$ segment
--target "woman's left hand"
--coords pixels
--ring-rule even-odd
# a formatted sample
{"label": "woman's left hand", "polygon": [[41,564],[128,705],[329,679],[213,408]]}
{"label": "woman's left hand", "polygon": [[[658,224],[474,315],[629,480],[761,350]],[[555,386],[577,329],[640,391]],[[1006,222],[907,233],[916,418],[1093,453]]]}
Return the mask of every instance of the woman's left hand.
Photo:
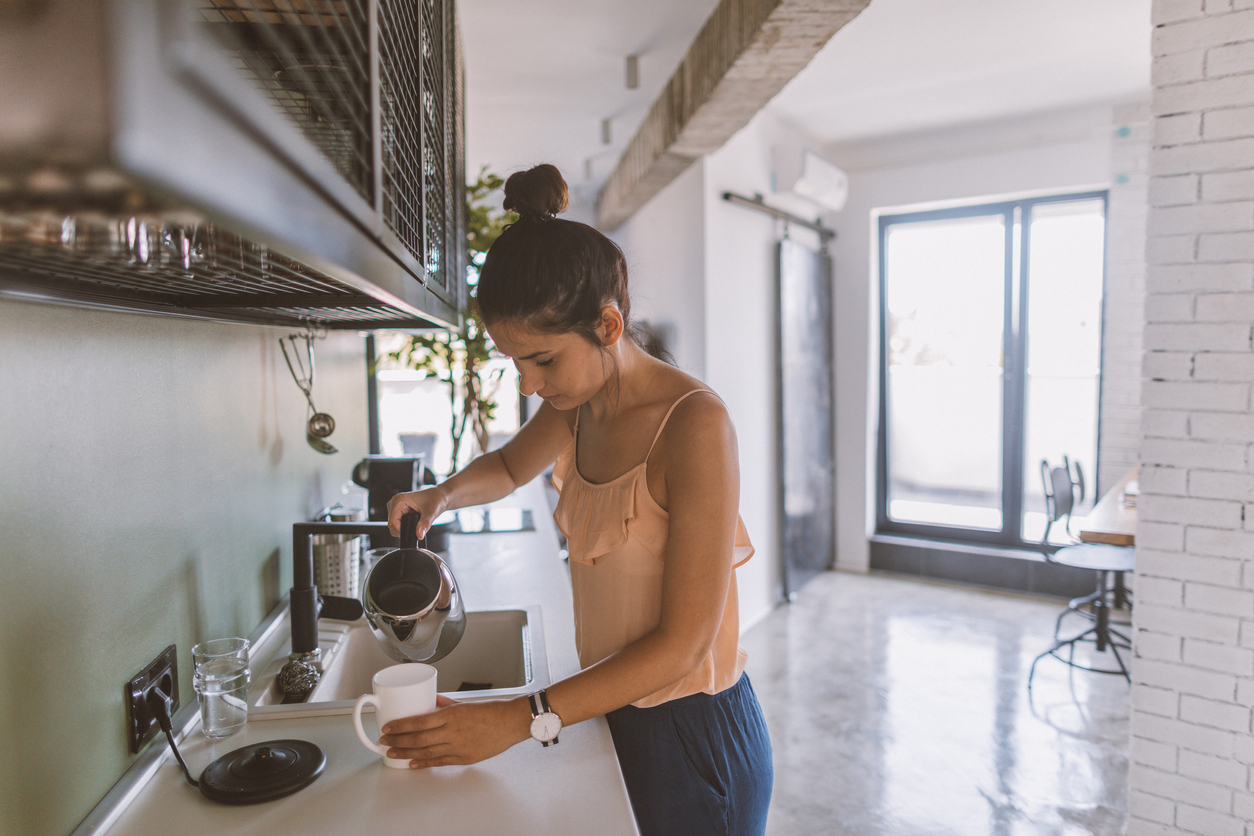
{"label": "woman's left hand", "polygon": [[442,695],[437,697],[437,711],[396,720],[385,725],[379,744],[389,747],[388,758],[410,759],[410,768],[473,764],[494,756],[530,737],[530,708],[516,700],[499,700],[470,703],[460,703]]}

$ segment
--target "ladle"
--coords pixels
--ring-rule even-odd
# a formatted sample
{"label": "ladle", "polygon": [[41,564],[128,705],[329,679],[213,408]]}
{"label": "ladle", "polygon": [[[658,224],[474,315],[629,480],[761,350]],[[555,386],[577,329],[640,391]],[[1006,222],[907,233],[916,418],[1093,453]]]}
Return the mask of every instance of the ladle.
{"label": "ladle", "polygon": [[[314,361],[313,342],[315,335],[312,330],[304,334],[291,334],[284,338],[280,338],[280,345],[290,372],[295,382],[307,399],[310,413],[307,422],[307,443],[318,452],[325,454],[333,454],[339,451],[324,439],[335,431],[335,422],[333,417],[326,413],[319,412],[312,401],[312,392],[314,376]],[[307,361],[303,360],[296,343],[299,338],[304,340]],[[295,365],[287,349],[289,341],[296,359]]]}

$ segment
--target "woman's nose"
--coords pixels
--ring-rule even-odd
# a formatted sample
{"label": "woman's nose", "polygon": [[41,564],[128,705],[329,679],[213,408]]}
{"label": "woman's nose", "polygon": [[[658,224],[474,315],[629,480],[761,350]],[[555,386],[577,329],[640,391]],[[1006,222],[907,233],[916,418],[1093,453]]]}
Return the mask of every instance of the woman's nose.
{"label": "woman's nose", "polygon": [[519,390],[525,396],[529,396],[535,394],[540,386],[537,378],[534,374],[519,368]]}

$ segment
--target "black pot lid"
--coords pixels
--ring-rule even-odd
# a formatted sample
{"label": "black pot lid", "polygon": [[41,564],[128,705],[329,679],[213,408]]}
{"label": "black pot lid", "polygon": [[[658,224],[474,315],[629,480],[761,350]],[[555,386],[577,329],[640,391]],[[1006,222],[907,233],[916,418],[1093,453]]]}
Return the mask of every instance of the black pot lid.
{"label": "black pot lid", "polygon": [[325,752],[315,744],[304,740],[282,739],[262,742],[237,749],[221,757],[206,767],[199,781],[200,790],[209,799],[226,804],[249,804],[274,800],[298,791],[311,783],[322,773],[326,763]]}

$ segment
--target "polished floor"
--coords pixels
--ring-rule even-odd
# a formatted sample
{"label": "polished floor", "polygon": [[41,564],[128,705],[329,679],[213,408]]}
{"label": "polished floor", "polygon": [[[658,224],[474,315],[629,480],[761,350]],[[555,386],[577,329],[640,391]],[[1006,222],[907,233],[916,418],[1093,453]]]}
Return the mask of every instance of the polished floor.
{"label": "polished floor", "polygon": [[1027,687],[1028,670],[1034,657],[1048,646],[1062,602],[879,575],[825,573],[811,582],[791,605],[780,607],[743,637],[750,657],[748,669],[770,727],[774,749],[775,783],[767,834],[848,834],[861,836],[1023,836],[1042,834],[1119,834],[1125,831],[1129,687],[1122,677],[1079,672],[1049,657],[1039,664],[1030,696]]}

